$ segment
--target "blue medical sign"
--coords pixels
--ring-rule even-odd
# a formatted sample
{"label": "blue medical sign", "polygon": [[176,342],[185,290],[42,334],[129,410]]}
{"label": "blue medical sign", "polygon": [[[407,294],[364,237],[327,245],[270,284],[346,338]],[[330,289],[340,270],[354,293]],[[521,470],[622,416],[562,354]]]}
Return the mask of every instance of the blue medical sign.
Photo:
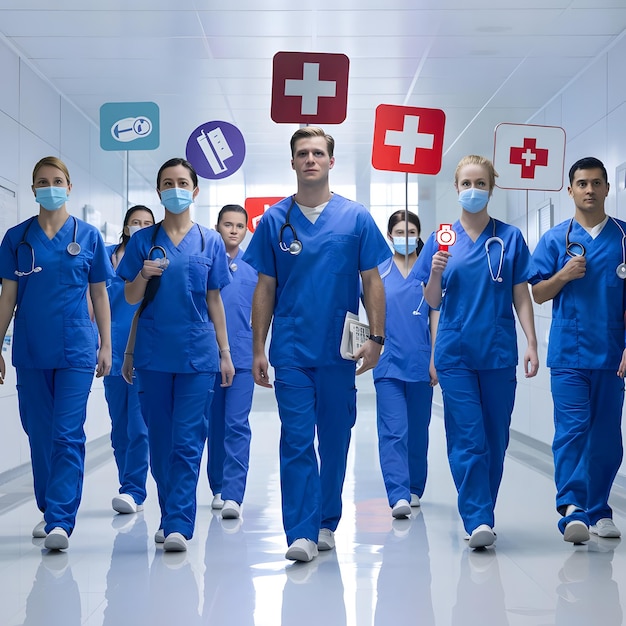
{"label": "blue medical sign", "polygon": [[158,148],[160,140],[159,113],[158,105],[152,102],[125,102],[121,103],[106,103],[100,107],[100,145],[103,150],[111,151],[132,150],[153,150]]}
{"label": "blue medical sign", "polygon": [[191,133],[186,146],[186,158],[193,166],[199,176],[208,179],[220,179],[228,177],[237,171],[243,163],[246,151],[244,138],[238,128],[228,122],[220,121],[212,121],[199,126]]}

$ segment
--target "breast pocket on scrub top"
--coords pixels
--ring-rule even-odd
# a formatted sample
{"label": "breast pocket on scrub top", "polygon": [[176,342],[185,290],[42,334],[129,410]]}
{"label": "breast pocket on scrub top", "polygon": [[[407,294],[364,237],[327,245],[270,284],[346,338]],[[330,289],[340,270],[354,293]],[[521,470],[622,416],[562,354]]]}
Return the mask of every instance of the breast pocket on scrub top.
{"label": "breast pocket on scrub top", "polygon": [[359,263],[359,237],[355,235],[343,234],[330,235],[326,245],[329,252],[330,264],[329,271],[335,274],[353,274],[358,271]]}
{"label": "breast pocket on scrub top", "polygon": [[189,288],[192,293],[201,293],[205,294],[207,290],[208,278],[212,263],[208,257],[202,256],[189,256],[189,273],[188,282]]}
{"label": "breast pocket on scrub top", "polygon": [[64,251],[61,262],[60,280],[62,284],[69,285],[85,285],[88,281],[88,273],[91,259],[84,255],[71,256]]}

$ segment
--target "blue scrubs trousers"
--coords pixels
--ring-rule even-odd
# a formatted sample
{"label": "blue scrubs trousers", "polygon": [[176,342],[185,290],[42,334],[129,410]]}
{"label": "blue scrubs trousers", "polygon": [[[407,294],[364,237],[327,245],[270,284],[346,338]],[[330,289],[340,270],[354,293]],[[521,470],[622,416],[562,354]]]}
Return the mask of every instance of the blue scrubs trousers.
{"label": "blue scrubs trousers", "polygon": [[84,427],[87,403],[94,375],[94,368],[41,369],[17,368],[17,386],[19,406],[22,425],[29,439],[36,501],[38,507],[44,514],[46,532],[50,532],[54,527],[62,527],[70,536],[75,525],[75,519],[81,498],[84,474],[85,442]]}
{"label": "blue scrubs trousers", "polygon": [[482,523],[494,527],[494,512],[498,490],[502,479],[504,459],[509,439],[510,420],[514,404],[516,385],[515,367],[492,370],[473,370],[458,368],[437,371],[443,394],[445,423],[449,463],[458,494],[458,506],[465,530],[469,534]]}
{"label": "blue scrubs trousers", "polygon": [[180,532],[187,540],[192,538],[195,524],[196,510],[196,491],[201,459],[208,431],[207,416],[215,374],[206,372],[184,373],[172,373],[138,369],[139,393],[142,412],[147,424],[150,450],[150,467],[157,486],[161,515],[161,526],[166,536],[174,532]]}
{"label": "blue scrubs trousers", "polygon": [[[299,538],[305,538],[317,542],[319,530],[325,528],[335,531],[342,513],[342,492],[352,428],[356,419],[355,363],[342,364],[313,368],[275,367],[275,390],[281,422],[280,460],[283,524],[289,545]],[[316,431],[318,440],[319,468],[314,443]]]}
{"label": "blue scrubs trousers", "polygon": [[621,464],[623,453],[621,426],[622,407],[624,400],[624,381],[612,370],[551,368],[551,389],[553,398],[555,431],[553,448],[557,494],[556,507],[563,515],[565,506],[572,504],[586,511],[591,524],[595,524],[600,518],[612,518],[612,510],[607,502],[613,482]]}
{"label": "blue scrubs trousers", "polygon": [[221,388],[221,376],[216,376],[213,392],[213,399],[210,406],[208,423],[209,433],[207,445],[208,451],[207,472],[210,486],[213,494],[222,493],[222,500],[233,500],[239,504],[243,503],[249,464],[251,433],[248,417],[251,409],[254,386],[254,381],[251,371],[237,369],[232,386],[227,388]]}
{"label": "blue scrubs trousers", "polygon": [[408,382],[392,378],[385,378],[375,381],[376,395],[379,458],[389,504],[392,508],[400,499],[409,500],[412,493],[422,497],[427,479],[427,455],[429,439],[428,429],[430,424],[433,389],[428,382]]}
{"label": "blue scrubs trousers", "polygon": [[110,376],[104,377],[104,389],[112,424],[111,435],[111,441],[118,472],[120,486],[119,493],[131,495],[137,504],[143,504],[146,497],[146,482],[149,456],[147,427],[142,415],[137,384],[130,385],[120,376]]}

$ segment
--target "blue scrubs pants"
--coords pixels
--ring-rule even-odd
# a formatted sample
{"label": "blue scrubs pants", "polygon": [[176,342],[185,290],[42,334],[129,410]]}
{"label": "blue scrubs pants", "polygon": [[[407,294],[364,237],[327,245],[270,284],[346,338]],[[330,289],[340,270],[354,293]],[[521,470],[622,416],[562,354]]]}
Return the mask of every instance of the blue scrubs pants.
{"label": "blue scrubs pants", "polygon": [[222,493],[222,500],[233,500],[239,504],[243,502],[248,471],[251,431],[248,419],[252,404],[254,381],[251,371],[237,369],[232,386],[227,388],[221,388],[221,376],[216,376],[208,421],[209,433],[207,445],[208,451],[207,471],[210,486],[213,493]]}
{"label": "blue scrubs pants", "polygon": [[586,511],[591,524],[602,518],[612,518],[612,510],[607,502],[613,482],[621,464],[623,453],[621,426],[622,407],[624,400],[624,381],[611,370],[569,369],[551,368],[551,389],[553,398],[555,431],[553,448],[557,494],[556,505],[560,513],[568,504],[573,504]]}
{"label": "blue scrubs pants", "polygon": [[161,526],[166,536],[174,532],[180,532],[187,540],[192,538],[195,524],[196,508],[196,491],[201,459],[208,431],[207,416],[215,374],[206,372],[182,374],[144,370],[138,370],[139,394],[142,412],[148,426],[150,453],[150,467],[157,486],[161,515]]}
{"label": "blue scrubs pants", "polygon": [[470,533],[482,523],[494,527],[494,512],[498,490],[502,479],[504,459],[509,439],[510,420],[514,404],[516,385],[515,367],[492,370],[473,370],[457,368],[437,371],[443,394],[445,423],[449,463],[458,494],[458,507],[466,532]]}
{"label": "blue scrubs pants", "polygon": [[[342,492],[352,428],[356,419],[355,363],[342,364],[315,368],[275,367],[275,390],[281,422],[280,465],[283,523],[289,545],[299,538],[306,538],[316,542],[320,528],[336,530],[342,511]],[[316,431],[318,440],[319,468],[314,443]]]}
{"label": "blue scrubs pants", "polygon": [[85,443],[84,427],[87,403],[94,375],[93,368],[73,368],[50,370],[17,368],[17,385],[19,406],[22,425],[29,439],[36,501],[38,507],[44,514],[46,532],[50,532],[54,527],[62,527],[69,535],[73,531],[76,515],[81,499],[84,474]]}
{"label": "blue scrubs pants", "polygon": [[408,382],[392,378],[385,378],[375,381],[376,394],[379,458],[389,504],[392,508],[400,499],[409,500],[412,493],[422,497],[427,479],[427,458],[433,389],[428,382]]}
{"label": "blue scrubs pants", "polygon": [[111,441],[118,472],[120,487],[119,492],[131,495],[137,504],[143,504],[146,497],[146,482],[149,456],[147,427],[142,415],[139,401],[138,384],[130,385],[120,376],[106,376],[104,380],[104,389],[111,419]]}

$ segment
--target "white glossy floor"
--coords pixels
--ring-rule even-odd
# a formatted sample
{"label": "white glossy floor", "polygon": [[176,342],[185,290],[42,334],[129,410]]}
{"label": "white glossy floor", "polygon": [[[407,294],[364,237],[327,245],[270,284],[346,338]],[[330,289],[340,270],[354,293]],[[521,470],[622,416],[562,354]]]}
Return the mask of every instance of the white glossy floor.
{"label": "white glossy floor", "polygon": [[[233,626],[388,626],[397,624],[501,626],[505,625],[542,626],[552,624],[612,626],[622,624],[621,590],[626,584],[626,547],[618,540],[596,539],[577,547],[564,543],[556,527],[557,515],[553,508],[554,489],[546,461],[519,442],[511,442],[497,513],[497,548],[475,553],[467,548],[455,504],[455,494],[447,464],[442,420],[436,407],[431,428],[430,475],[422,506],[410,520],[392,522],[378,466],[372,377],[359,381],[359,416],[354,433],[344,497],[344,516],[337,532],[337,551],[322,554],[310,564],[294,564],[284,559],[285,541],[281,526],[277,450],[279,428],[272,392],[258,388],[252,419],[253,446],[243,523],[222,520],[211,512],[206,476],[201,476],[196,533],[186,554],[165,554],[152,542],[158,516],[153,482],[144,512],[135,516],[115,516],[109,506],[117,484],[114,463],[107,445],[91,451],[78,522],[67,553],[49,553],[29,533],[40,518],[25,480],[0,485],[0,625],[162,625],[227,624]],[[616,492],[615,522],[626,532],[622,495]]]}

